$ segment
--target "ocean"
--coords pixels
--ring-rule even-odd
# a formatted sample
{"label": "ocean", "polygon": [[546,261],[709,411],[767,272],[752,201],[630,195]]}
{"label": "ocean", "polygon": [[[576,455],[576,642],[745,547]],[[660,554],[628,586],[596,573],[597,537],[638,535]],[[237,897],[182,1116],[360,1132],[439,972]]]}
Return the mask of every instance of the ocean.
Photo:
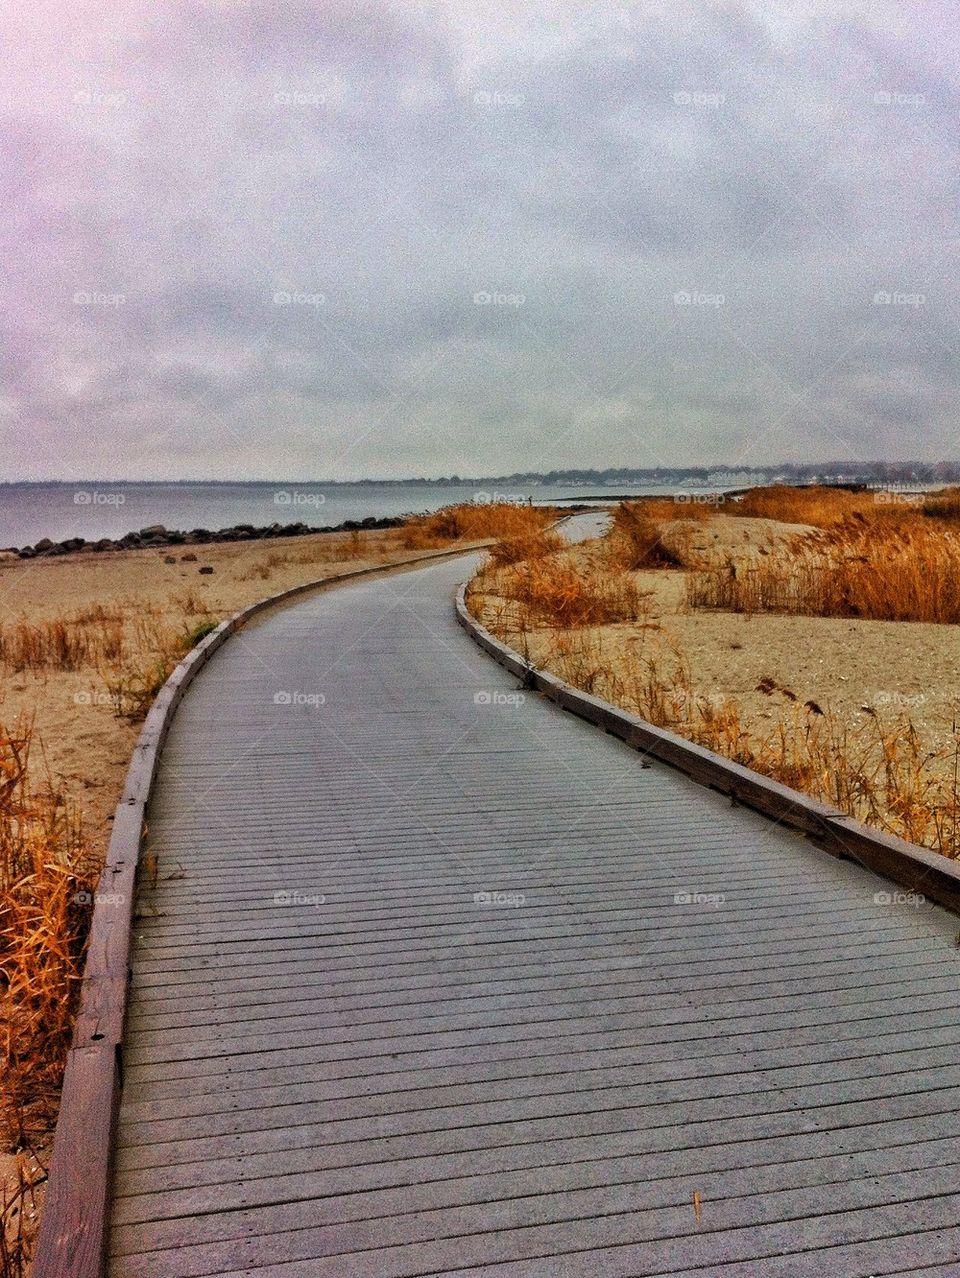
{"label": "ocean", "polygon": [[[0,548],[30,546],[45,537],[57,542],[72,537],[115,538],[154,524],[187,531],[201,527],[213,530],[244,523],[256,526],[300,522],[313,526],[335,526],[345,521],[431,511],[455,502],[504,500],[546,502],[603,496],[602,485],[517,487],[507,484],[337,484],[254,482],[65,483],[0,483]],[[669,494],[678,488],[621,485],[610,489],[611,496]]]}

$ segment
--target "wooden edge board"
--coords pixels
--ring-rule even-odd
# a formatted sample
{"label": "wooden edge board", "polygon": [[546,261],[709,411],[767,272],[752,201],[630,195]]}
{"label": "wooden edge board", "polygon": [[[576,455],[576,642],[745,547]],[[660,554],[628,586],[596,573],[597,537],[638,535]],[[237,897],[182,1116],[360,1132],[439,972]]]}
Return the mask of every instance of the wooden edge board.
{"label": "wooden edge board", "polygon": [[699,783],[804,834],[833,855],[858,862],[871,871],[893,881],[902,888],[960,914],[960,866],[949,857],[865,825],[837,809],[738,764],[594,696],[580,691],[553,675],[532,665],[513,649],[498,639],[471,614],[466,602],[467,582],[458,589],[456,604],[457,621],[483,649],[527,687],[540,692],[565,709],[604,729],[643,753],[675,767]]}

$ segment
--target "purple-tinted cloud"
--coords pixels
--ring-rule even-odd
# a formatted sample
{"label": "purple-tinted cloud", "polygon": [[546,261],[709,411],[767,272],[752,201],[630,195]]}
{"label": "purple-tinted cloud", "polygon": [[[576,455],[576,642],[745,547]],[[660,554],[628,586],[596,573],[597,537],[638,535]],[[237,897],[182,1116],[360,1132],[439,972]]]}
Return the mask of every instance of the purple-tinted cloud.
{"label": "purple-tinted cloud", "polygon": [[204,6],[121,2],[105,26],[102,6],[9,10],[0,20],[7,65],[0,95],[0,233],[4,254],[0,430],[6,477],[352,476],[487,472],[530,467],[957,455],[958,251],[955,39],[946,7],[805,3],[786,12],[772,6],[503,6],[481,18],[473,6],[254,2]]}

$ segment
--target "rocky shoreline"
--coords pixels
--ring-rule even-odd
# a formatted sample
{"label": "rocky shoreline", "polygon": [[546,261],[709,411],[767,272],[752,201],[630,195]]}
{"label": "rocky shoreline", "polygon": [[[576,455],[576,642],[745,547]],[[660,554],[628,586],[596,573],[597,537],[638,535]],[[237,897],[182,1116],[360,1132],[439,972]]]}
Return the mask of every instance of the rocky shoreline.
{"label": "rocky shoreline", "polygon": [[77,553],[124,551],[134,549],[161,549],[165,547],[201,545],[216,542],[230,542],[295,537],[317,534],[393,528],[405,522],[404,517],[368,517],[361,520],[348,520],[336,526],[311,526],[303,523],[285,524],[276,523],[266,526],[243,524],[217,530],[198,528],[189,531],[171,530],[159,524],[128,533],[118,539],[104,538],[94,541],[79,537],[57,542],[45,538],[30,546],[8,548],[7,552],[24,559],[70,555]]}

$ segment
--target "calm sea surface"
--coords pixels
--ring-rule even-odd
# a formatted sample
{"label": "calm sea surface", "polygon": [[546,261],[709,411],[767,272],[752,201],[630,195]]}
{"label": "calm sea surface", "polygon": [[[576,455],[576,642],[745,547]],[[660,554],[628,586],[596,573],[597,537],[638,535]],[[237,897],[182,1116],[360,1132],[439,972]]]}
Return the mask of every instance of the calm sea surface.
{"label": "calm sea surface", "polygon": [[[371,516],[382,517],[434,510],[453,502],[532,499],[541,502],[603,494],[603,487],[581,486],[515,488],[511,486],[368,484],[327,485],[261,482],[230,483],[186,482],[178,483],[26,483],[0,484],[0,548],[32,544],[44,537],[57,541],[71,537],[112,538],[158,523],[170,529],[221,528],[243,523],[256,525],[301,522],[313,526],[334,525]],[[610,488],[611,495],[669,493],[675,488],[628,486]]]}

